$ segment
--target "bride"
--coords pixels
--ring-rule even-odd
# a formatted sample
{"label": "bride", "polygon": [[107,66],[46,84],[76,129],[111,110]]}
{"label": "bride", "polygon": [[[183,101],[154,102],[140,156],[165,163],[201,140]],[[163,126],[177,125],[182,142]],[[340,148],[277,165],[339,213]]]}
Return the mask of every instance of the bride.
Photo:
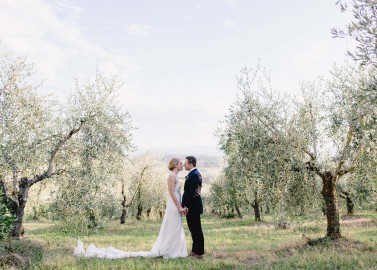
{"label": "bride", "polygon": [[172,258],[187,257],[186,241],[182,223],[182,216],[187,214],[188,208],[181,208],[181,185],[177,178],[179,171],[183,171],[183,163],[177,158],[172,158],[169,163],[169,169],[171,172],[168,177],[167,181],[169,194],[165,213],[159,234],[151,250],[152,251],[146,251],[130,252],[117,249],[112,247],[104,248],[97,248],[94,244],[90,244],[85,251],[82,241],[78,240],[77,245],[74,251],[75,256],[93,257],[113,259],[128,257],[155,257]]}

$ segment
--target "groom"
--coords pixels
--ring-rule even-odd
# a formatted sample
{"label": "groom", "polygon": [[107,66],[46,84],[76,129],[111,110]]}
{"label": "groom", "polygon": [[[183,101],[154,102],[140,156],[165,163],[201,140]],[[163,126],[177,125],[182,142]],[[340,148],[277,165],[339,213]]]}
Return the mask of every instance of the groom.
{"label": "groom", "polygon": [[196,158],[192,156],[188,156],[185,161],[184,166],[187,171],[189,171],[184,186],[184,192],[182,198],[182,207],[188,209],[186,217],[187,222],[192,238],[192,247],[191,256],[198,258],[202,258],[204,253],[204,239],[201,225],[201,221],[200,216],[203,212],[203,206],[201,198],[202,177],[196,167]]}

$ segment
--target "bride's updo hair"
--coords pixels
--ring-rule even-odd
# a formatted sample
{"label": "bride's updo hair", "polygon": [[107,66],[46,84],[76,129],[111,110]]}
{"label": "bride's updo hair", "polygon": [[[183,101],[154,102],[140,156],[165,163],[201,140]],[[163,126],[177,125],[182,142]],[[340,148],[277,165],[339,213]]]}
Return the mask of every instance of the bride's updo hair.
{"label": "bride's updo hair", "polygon": [[172,158],[169,163],[168,167],[170,171],[173,171],[179,163],[179,159],[177,158]]}

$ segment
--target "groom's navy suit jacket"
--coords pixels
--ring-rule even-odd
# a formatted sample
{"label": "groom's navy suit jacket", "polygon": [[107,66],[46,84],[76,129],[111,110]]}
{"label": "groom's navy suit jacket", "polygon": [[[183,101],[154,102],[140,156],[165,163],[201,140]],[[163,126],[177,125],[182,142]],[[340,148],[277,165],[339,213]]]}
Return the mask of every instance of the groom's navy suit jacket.
{"label": "groom's navy suit jacket", "polygon": [[201,175],[197,169],[194,169],[186,176],[186,180],[184,186],[184,192],[182,198],[182,207],[187,207],[189,210],[189,214],[202,214],[203,212],[203,206],[200,194],[201,189],[202,185],[202,179]]}

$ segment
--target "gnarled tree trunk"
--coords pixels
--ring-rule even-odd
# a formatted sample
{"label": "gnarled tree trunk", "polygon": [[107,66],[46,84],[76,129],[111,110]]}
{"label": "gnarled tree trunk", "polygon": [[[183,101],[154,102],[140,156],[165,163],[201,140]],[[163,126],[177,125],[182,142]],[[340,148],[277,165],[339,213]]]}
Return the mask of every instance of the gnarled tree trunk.
{"label": "gnarled tree trunk", "polygon": [[258,203],[256,203],[257,205],[255,206],[256,205],[252,205],[252,206],[254,210],[254,214],[256,222],[257,221],[261,221],[260,213],[259,206],[258,208]]}
{"label": "gnarled tree trunk", "polygon": [[337,239],[341,237],[340,225],[339,218],[339,214],[338,201],[337,194],[335,186],[336,182],[336,178],[332,172],[326,172],[322,174],[323,187],[322,188],[322,194],[325,201],[326,210],[327,226],[327,234],[326,236],[332,239]]}
{"label": "gnarled tree trunk", "polygon": [[142,214],[143,208],[141,204],[142,203],[139,203],[137,209],[136,219],[139,220],[141,220],[141,216]]}
{"label": "gnarled tree trunk", "polygon": [[124,209],[123,207],[122,212],[120,219],[120,224],[125,224],[127,212],[125,208]]}
{"label": "gnarled tree trunk", "polygon": [[238,206],[239,205],[235,205],[235,207],[237,214],[240,219],[242,219],[242,215]]}
{"label": "gnarled tree trunk", "polygon": [[340,196],[344,199],[346,200],[347,211],[347,215],[353,215],[354,213],[354,204],[350,196],[350,193],[346,191],[341,190],[341,192]]}
{"label": "gnarled tree trunk", "polygon": [[257,196],[257,192],[255,192],[254,195],[254,204],[253,202],[252,206],[254,210],[255,220],[257,221],[261,221],[260,213],[259,202]]}
{"label": "gnarled tree trunk", "polygon": [[353,215],[354,213],[354,203],[353,203],[351,198],[348,195],[346,199],[347,209],[347,214],[349,215]]}
{"label": "gnarled tree trunk", "polygon": [[124,183],[122,183],[122,193],[123,199],[121,204],[122,206],[122,213],[120,219],[120,224],[125,224],[127,212],[126,201],[125,190]]}
{"label": "gnarled tree trunk", "polygon": [[[59,175],[63,170],[54,171],[54,162],[56,155],[64,144],[76,133],[79,132],[82,126],[87,120],[81,120],[79,127],[71,130],[63,137],[51,151],[47,170],[40,175],[36,175],[32,178],[22,177],[18,182],[18,176],[17,167],[13,163],[11,157],[6,157],[7,162],[13,169],[13,189],[12,196],[8,196],[5,194],[4,196],[10,206],[12,215],[16,218],[13,224],[11,235],[12,236],[19,239],[21,238],[24,232],[23,223],[23,219],[24,211],[28,198],[29,188],[33,185],[39,182],[52,177],[54,175]],[[6,193],[5,186],[2,180],[0,178],[0,186],[4,189],[4,193]],[[17,182],[18,184],[18,191],[17,188]]]}
{"label": "gnarled tree trunk", "polygon": [[12,236],[20,239],[23,234],[24,230],[23,225],[23,219],[24,211],[28,197],[29,185],[30,183],[27,178],[21,178],[19,184],[19,192],[17,200],[19,202],[13,206],[15,207],[12,207],[12,213],[16,218],[13,223],[13,228],[11,233],[11,237]]}

